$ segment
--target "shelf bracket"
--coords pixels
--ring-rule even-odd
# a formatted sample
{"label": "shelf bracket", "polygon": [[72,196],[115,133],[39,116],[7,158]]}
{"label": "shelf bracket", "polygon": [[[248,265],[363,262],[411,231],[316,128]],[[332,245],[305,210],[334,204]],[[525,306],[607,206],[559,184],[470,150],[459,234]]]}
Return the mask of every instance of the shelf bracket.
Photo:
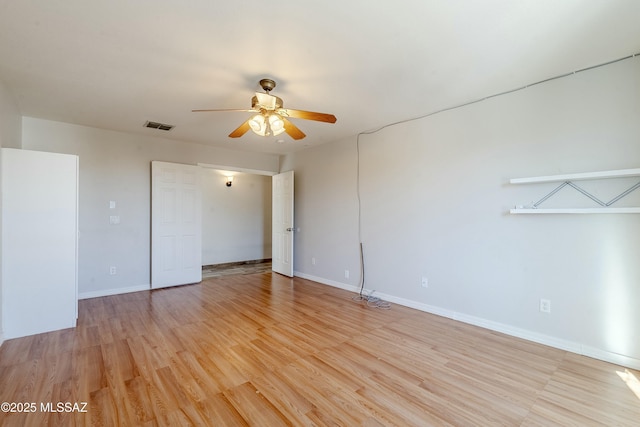
{"label": "shelf bracket", "polygon": [[615,203],[640,187],[640,181],[626,190],[619,194],[609,201],[605,202],[601,200],[595,196],[571,181],[565,181],[542,198],[533,204],[532,207],[533,209],[537,209],[540,205],[559,191],[564,187],[569,186],[592,200],[598,204],[603,207],[609,207]]}
{"label": "shelf bracket", "polygon": [[537,202],[533,203],[532,208],[536,208],[542,203],[551,197],[563,188],[568,185],[568,182],[565,182],[553,190]]}

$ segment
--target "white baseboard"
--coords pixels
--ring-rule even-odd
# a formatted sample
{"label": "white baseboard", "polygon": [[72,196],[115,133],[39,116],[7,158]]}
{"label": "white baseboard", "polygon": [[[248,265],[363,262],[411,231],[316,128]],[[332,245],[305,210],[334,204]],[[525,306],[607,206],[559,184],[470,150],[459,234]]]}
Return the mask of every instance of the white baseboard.
{"label": "white baseboard", "polygon": [[616,353],[606,351],[596,348],[588,346],[582,346],[582,355],[601,360],[606,361],[618,365],[623,366],[637,370],[640,370],[640,360],[635,358]]}
{"label": "white baseboard", "polygon": [[147,284],[148,285],[141,285],[124,288],[117,288],[104,290],[85,292],[79,293],[78,298],[80,300],[100,297],[114,295],[136,292],[143,291],[151,290],[151,286]]}
{"label": "white baseboard", "polygon": [[[622,366],[640,370],[640,359],[635,358],[584,345],[579,343],[535,332],[505,324],[422,303],[386,294],[375,292],[375,296],[389,302],[465,323],[548,346]],[[360,291],[359,287],[329,280],[299,272],[294,272],[295,276],[356,293]],[[366,290],[368,294],[371,290]]]}
{"label": "white baseboard", "polygon": [[4,341],[4,335],[2,331],[0,331],[0,345],[1,347]]}
{"label": "white baseboard", "polygon": [[359,292],[359,288],[354,286],[335,281],[333,281],[315,276],[300,272],[294,270],[294,276],[309,280],[334,287],[349,291],[355,292]]}

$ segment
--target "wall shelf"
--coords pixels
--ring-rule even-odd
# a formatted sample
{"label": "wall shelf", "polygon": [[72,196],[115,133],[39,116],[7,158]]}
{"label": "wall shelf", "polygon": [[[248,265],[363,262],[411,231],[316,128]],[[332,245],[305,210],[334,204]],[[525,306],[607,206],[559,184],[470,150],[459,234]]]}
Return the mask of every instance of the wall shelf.
{"label": "wall shelf", "polygon": [[[640,182],[637,183],[613,198],[607,202],[601,200],[577,185],[572,181],[589,180],[597,180],[619,178],[640,177],[640,168],[630,169],[568,174],[523,178],[515,178],[510,180],[510,184],[531,184],[540,183],[559,182],[560,185],[536,202],[529,206],[510,209],[510,214],[586,214],[619,213],[640,213],[640,207],[610,207],[610,206],[640,187]],[[541,204],[565,187],[572,188],[597,203],[599,207],[589,208],[538,208]]]}
{"label": "wall shelf", "polygon": [[640,207],[630,207],[626,208],[561,208],[539,209],[518,208],[510,209],[510,214],[590,214],[615,213],[619,214],[624,213],[640,213]]}
{"label": "wall shelf", "polygon": [[636,168],[634,169],[630,169],[607,171],[568,174],[536,177],[520,178],[515,178],[510,180],[510,184],[521,184],[534,183],[555,182],[572,181],[585,180],[633,177],[640,176],[640,168]]}

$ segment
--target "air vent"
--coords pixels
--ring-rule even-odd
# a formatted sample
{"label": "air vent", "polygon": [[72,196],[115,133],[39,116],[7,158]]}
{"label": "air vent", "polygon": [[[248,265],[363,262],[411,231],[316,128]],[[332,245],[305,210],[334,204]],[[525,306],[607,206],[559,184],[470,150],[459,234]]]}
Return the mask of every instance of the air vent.
{"label": "air vent", "polygon": [[144,125],[144,127],[161,130],[165,131],[169,131],[173,129],[175,127],[172,125],[164,124],[159,122],[147,121]]}

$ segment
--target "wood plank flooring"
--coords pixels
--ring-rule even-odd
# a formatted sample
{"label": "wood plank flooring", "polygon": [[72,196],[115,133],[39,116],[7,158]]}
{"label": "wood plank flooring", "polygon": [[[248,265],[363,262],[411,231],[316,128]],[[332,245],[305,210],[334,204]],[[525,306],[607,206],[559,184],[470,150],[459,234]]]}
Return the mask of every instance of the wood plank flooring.
{"label": "wood plank flooring", "polygon": [[[202,284],[84,300],[80,301],[77,328],[6,341],[0,348],[0,402],[36,403],[34,413],[0,413],[1,426],[135,426],[283,426],[541,426],[640,425],[640,399],[622,380],[640,379],[638,372],[395,305],[389,310],[380,310],[352,300],[351,293],[298,278],[291,279],[272,273],[206,279]],[[86,403],[86,412],[52,412],[58,402]]]}
{"label": "wood plank flooring", "polygon": [[256,260],[207,265],[202,267],[202,279],[234,275],[241,275],[270,272],[272,269],[272,259],[262,259],[260,260]]}

